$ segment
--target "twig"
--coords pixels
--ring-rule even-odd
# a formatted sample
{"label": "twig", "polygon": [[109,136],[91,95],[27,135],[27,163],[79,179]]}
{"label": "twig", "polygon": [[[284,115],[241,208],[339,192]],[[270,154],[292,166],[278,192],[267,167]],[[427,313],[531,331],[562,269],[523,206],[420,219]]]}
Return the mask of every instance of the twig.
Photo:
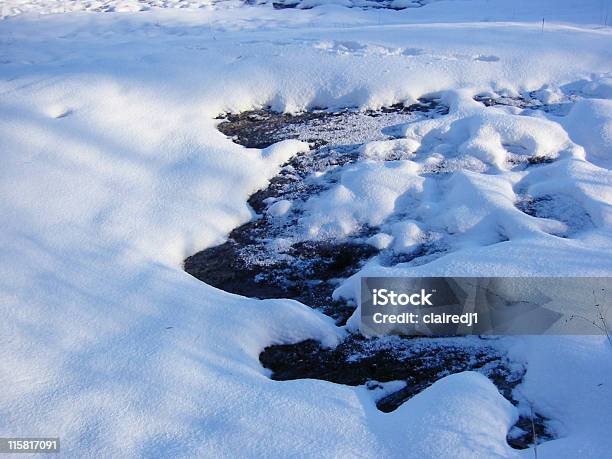
{"label": "twig", "polygon": [[532,402],[528,401],[530,408],[530,417],[532,429],[532,439],[534,447],[533,450],[535,459],[539,458],[538,457],[537,447],[538,441],[535,425],[534,418],[534,414]]}
{"label": "twig", "polygon": [[[571,314],[568,320],[581,319],[592,325],[604,333],[611,347],[612,347],[612,335],[607,323],[607,310],[604,312],[601,305],[597,301],[594,289],[593,291],[594,305],[597,312],[597,319],[601,322],[600,324],[595,321],[588,318],[584,316],[577,314]],[[601,290],[605,292],[605,288]]]}

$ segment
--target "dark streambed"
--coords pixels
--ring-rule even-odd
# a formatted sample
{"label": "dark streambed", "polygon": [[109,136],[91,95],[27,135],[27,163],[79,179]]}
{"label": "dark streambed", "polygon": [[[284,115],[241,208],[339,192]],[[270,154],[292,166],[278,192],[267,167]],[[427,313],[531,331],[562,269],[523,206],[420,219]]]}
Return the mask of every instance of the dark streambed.
{"label": "dark streambed", "polygon": [[[432,117],[444,116],[449,111],[436,100],[423,100],[409,107],[398,105],[370,112],[316,110],[296,115],[282,114],[266,109],[222,116],[217,129],[245,147],[264,148],[276,142],[291,138],[310,142],[311,152],[298,155],[288,162],[266,188],[253,194],[248,201],[257,216],[253,220],[233,230],[224,244],[201,251],[185,260],[185,270],[200,280],[229,292],[257,298],[291,298],[322,311],[343,325],[356,306],[350,302],[332,300],[332,293],[340,281],[357,272],[368,259],[382,253],[365,240],[377,232],[377,228],[364,227],[347,238],[321,241],[295,237],[302,215],[299,204],[333,186],[338,180],[338,166],[360,160],[360,147],[367,141],[397,138],[401,125]],[[371,390],[380,411],[389,412],[446,375],[468,370],[478,371],[487,376],[507,399],[517,405],[511,391],[521,382],[525,372],[523,366],[511,361],[491,341],[474,337],[450,339],[404,338],[397,337],[367,338],[357,334],[351,334],[334,349],[324,349],[318,342],[310,340],[298,343],[266,347],[260,355],[261,365],[270,370],[272,380],[314,378],[353,386],[364,385]],[[528,417],[522,416],[507,436],[509,444],[516,448],[525,448],[534,443],[534,432],[539,442],[551,438],[544,417],[535,413]],[[278,219],[269,212],[270,205],[281,200],[296,203],[284,218]],[[426,244],[410,256],[386,261],[393,264],[429,255],[442,249]],[[403,380],[402,386],[391,391],[380,391],[384,383]],[[280,249],[276,241],[291,241]],[[401,160],[402,156],[392,156],[384,160]],[[491,100],[481,101],[488,105],[495,105]]]}
{"label": "dark streambed", "polygon": [[402,389],[379,399],[376,406],[383,412],[393,411],[405,401],[448,374],[471,370],[479,371],[497,383],[501,392],[508,398],[512,397],[511,391],[523,377],[524,369],[508,361],[500,352],[477,339],[470,340],[458,339],[439,339],[390,337],[374,341],[359,335],[352,335],[335,348],[331,349],[322,348],[318,342],[309,340],[294,344],[268,347],[260,354],[260,360],[264,366],[272,371],[272,378],[278,380],[313,378],[352,386],[393,381],[406,381],[406,386]]}
{"label": "dark streambed", "polygon": [[[338,167],[359,160],[359,148],[365,141],[395,138],[398,125],[447,113],[447,109],[433,100],[425,100],[408,107],[397,105],[376,111],[358,112],[347,110],[332,112],[322,110],[295,115],[282,114],[267,109],[224,116],[217,128],[236,142],[247,147],[263,148],[284,139],[297,139],[310,142],[314,149],[291,159],[266,188],[253,194],[247,201],[258,217],[233,230],[225,243],[198,253],[186,259],[184,265],[187,272],[204,282],[229,292],[257,298],[291,298],[318,309],[343,324],[354,310],[354,305],[333,301],[331,295],[340,280],[346,278],[358,271],[364,261],[377,254],[378,250],[364,240],[375,233],[375,228],[365,227],[348,239],[316,241],[295,237],[302,214],[298,204],[338,183]],[[269,203],[287,199],[297,204],[286,217],[280,220],[266,212]],[[279,247],[277,241],[292,241],[289,247]],[[401,159],[396,154],[388,159]]]}
{"label": "dark streambed", "polygon": [[[378,339],[366,338],[360,335],[352,334],[332,350],[325,348],[312,339],[293,344],[269,346],[259,356],[263,366],[271,370],[271,378],[275,380],[318,379],[351,386],[364,385],[375,394],[377,390],[384,389],[384,382],[404,381],[403,386],[388,393],[384,391],[376,400],[376,407],[383,412],[392,412],[406,401],[445,376],[464,371],[476,371],[488,377],[496,386],[502,395],[512,403],[518,406],[518,402],[513,395],[513,391],[522,381],[527,369],[510,360],[494,346],[479,338],[403,338],[395,336]],[[509,445],[517,449],[524,449],[534,444],[534,439],[539,443],[554,438],[547,426],[548,419],[535,412],[532,416],[521,416],[507,435]]]}

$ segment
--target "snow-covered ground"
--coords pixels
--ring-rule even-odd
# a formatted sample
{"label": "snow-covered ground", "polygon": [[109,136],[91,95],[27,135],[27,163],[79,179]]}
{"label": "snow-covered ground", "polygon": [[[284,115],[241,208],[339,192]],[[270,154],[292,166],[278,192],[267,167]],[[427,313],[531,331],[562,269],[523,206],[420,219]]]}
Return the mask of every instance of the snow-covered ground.
{"label": "snow-covered ground", "polygon": [[[0,39],[0,337],[0,436],[59,436],[65,457],[450,457],[533,456],[533,450],[515,451],[506,444],[506,434],[519,414],[485,377],[470,371],[445,377],[389,414],[378,411],[369,391],[316,380],[271,381],[257,358],[265,346],[313,338],[333,347],[347,332],[329,318],[292,300],[255,300],[226,293],[196,280],[182,270],[182,260],[199,250],[222,242],[231,230],[253,217],[245,200],[275,175],[283,163],[309,145],[289,140],[263,150],[242,148],[216,130],[217,114],[264,107],[295,113],[314,106],[376,108],[435,94],[450,107],[449,115],[404,126],[405,141],[385,140],[364,147],[364,161],[343,169],[339,185],[305,204],[304,232],[313,237],[341,236],[366,223],[382,225],[379,242],[407,251],[422,238],[443,234],[449,252],[426,264],[384,267],[372,262],[359,274],[612,276],[612,30],[607,26],[609,2],[465,0],[430,2],[423,7],[400,10],[349,8],[329,2],[315,8],[274,9],[271,3],[253,6],[232,2],[184,2],[204,8],[181,10],[182,2],[71,2],[7,0],[1,4]],[[603,336],[512,338],[509,353],[529,369],[518,394],[551,420],[558,438],[538,446],[538,457],[607,457],[612,449],[612,350]],[[529,91],[547,104],[561,104],[560,112],[485,106],[472,98],[477,95],[516,97]],[[545,218],[525,214],[514,205],[526,196],[559,199]],[[525,153],[556,161],[518,170],[508,160]],[[453,175],[442,183],[425,176],[431,167],[447,168]],[[354,278],[338,288],[336,297],[355,295]],[[407,158],[383,163],[384,152],[400,148]],[[95,10],[58,14],[65,10]]]}

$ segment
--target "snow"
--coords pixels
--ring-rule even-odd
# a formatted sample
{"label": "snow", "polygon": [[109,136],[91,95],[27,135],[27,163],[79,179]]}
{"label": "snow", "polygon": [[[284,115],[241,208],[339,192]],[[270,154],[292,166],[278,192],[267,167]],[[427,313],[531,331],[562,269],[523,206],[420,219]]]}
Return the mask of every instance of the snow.
{"label": "snow", "polygon": [[280,217],[286,214],[290,210],[292,203],[288,200],[280,200],[271,205],[267,210],[268,213],[275,217]]}
{"label": "snow", "polygon": [[424,179],[417,175],[418,170],[415,163],[408,161],[370,162],[366,161],[346,168],[341,175],[340,184],[330,190],[312,198],[305,204],[306,216],[303,221],[307,234],[312,238],[324,238],[345,236],[355,231],[362,225],[378,226],[392,213],[397,199],[401,196],[411,192],[420,192]]}
{"label": "snow", "polygon": [[390,235],[386,233],[379,233],[367,239],[367,242],[376,248],[380,249],[384,249],[388,247],[393,242],[394,238]]}
{"label": "snow", "polygon": [[609,169],[611,165],[610,152],[612,149],[612,100],[610,100],[612,93],[609,94],[607,99],[583,99],[576,103],[567,117],[561,121],[571,138],[578,144],[583,145],[588,154],[589,161],[595,164]]}
{"label": "snow", "polygon": [[410,157],[418,147],[420,143],[407,139],[403,138],[401,139],[394,139],[386,141],[371,141],[365,144],[361,149],[361,155],[364,159],[381,160],[385,160],[394,157]]}
{"label": "snow", "polygon": [[[414,457],[429,457],[434,458],[445,457],[449,454],[457,458],[490,457],[494,456],[507,457],[515,456],[515,452],[505,444],[505,436],[509,428],[517,419],[516,408],[501,396],[493,384],[485,376],[472,372],[465,372],[443,378],[425,391],[417,395],[388,416],[385,435],[387,444],[396,444],[405,432],[410,432],[415,441],[410,443],[409,450]],[[407,444],[405,449],[394,452],[398,457],[409,448]]]}
{"label": "snow", "polygon": [[[552,337],[546,340],[534,338],[526,338],[512,351],[527,356],[529,363],[529,371],[518,395],[529,394],[537,403],[533,408],[540,410],[545,415],[558,420],[555,425],[561,438],[538,446],[539,457],[554,457],[565,458],[574,457],[577,451],[586,458],[605,457],[609,448],[605,432],[609,431],[607,408],[612,402],[611,393],[603,388],[612,384],[612,368],[609,345],[602,337],[582,337]],[[553,374],[563,383],[552,383],[550,379]],[[564,365],[569,360],[572,365]]]}
{"label": "snow", "polygon": [[[416,123],[408,126],[405,133],[406,138],[414,140],[420,139],[421,150],[431,150],[446,145],[457,145],[457,155],[471,157],[482,172],[491,167],[501,171],[507,168],[507,161],[513,152],[527,153],[536,157],[554,158],[560,155],[569,155],[580,158],[584,157],[583,150],[571,142],[566,132],[556,123],[534,116],[524,116],[512,113],[506,113],[503,109],[492,108],[483,111],[481,105],[472,98],[473,94],[463,92],[449,93],[446,98],[451,108],[451,117],[430,120],[426,123]],[[452,156],[447,153],[446,157]]]}
{"label": "snow", "polygon": [[[425,263],[384,266],[375,260],[337,288],[336,297],[354,298],[360,275],[602,275],[612,275],[612,195],[610,122],[611,36],[600,1],[441,1],[397,12],[326,5],[312,9],[274,10],[270,5],[248,6],[232,2],[69,2],[9,0],[3,3],[0,25],[0,142],[3,159],[0,174],[0,309],[1,313],[0,428],[4,436],[59,436],[65,456],[237,457],[337,456],[445,457],[533,456],[509,449],[504,437],[518,414],[485,377],[471,372],[447,376],[388,415],[378,411],[370,391],[313,380],[272,382],[257,359],[265,346],[313,338],[333,347],[346,332],[326,317],[292,300],[254,300],[219,291],[183,273],[180,262],[187,256],[223,241],[232,229],[253,217],[246,198],[266,185],[286,160],[309,147],[303,141],[286,141],[263,150],[239,147],[215,129],[217,114],[266,106],[293,113],[313,106],[375,108],[435,94],[451,107],[449,115],[402,126],[402,139],[379,138],[362,149],[362,162],[341,167],[340,184],[307,202],[302,227],[310,237],[344,237],[364,224],[382,226],[372,245],[405,252],[423,241],[438,241],[442,250]],[[603,337],[512,338],[512,354],[529,367],[520,393],[557,424],[559,438],[538,447],[539,457],[605,457],[611,451],[612,351]],[[548,105],[576,97],[567,115],[484,106],[471,97],[482,92],[510,97],[533,91]],[[515,204],[524,198],[555,197],[552,213],[543,217],[528,215]],[[508,161],[527,154],[558,159],[517,170]],[[282,217],[291,203],[272,203],[268,210]],[[400,160],[380,162],[386,155],[398,152]],[[354,314],[348,328],[359,327]]]}

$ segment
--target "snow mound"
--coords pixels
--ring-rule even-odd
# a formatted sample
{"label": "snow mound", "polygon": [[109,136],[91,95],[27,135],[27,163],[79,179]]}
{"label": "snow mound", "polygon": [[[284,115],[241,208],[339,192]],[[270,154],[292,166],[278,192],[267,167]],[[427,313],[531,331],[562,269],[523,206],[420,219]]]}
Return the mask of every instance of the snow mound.
{"label": "snow mound", "polygon": [[496,387],[483,375],[473,372],[464,372],[445,377],[411,399],[395,411],[387,416],[385,434],[388,444],[398,444],[398,438],[405,438],[409,442],[405,451],[397,449],[395,455],[409,454],[410,457],[421,457],[436,458],[445,457],[470,458],[477,457],[488,458],[493,456],[506,457],[514,456],[515,452],[506,444],[506,433],[518,417],[517,409],[499,394]]}
{"label": "snow mound", "polygon": [[[588,160],[594,164],[610,169],[612,166],[612,100],[607,99],[583,99],[576,103],[567,117],[560,121],[573,141],[585,148]],[[612,99],[612,93],[608,97]]]}
{"label": "snow mound", "polygon": [[372,162],[364,161],[343,171],[340,180],[340,184],[330,190],[312,198],[305,203],[304,210],[307,214],[302,223],[309,237],[321,239],[346,236],[356,231],[363,225],[378,226],[394,211],[396,199],[409,193],[418,193],[422,191],[423,178],[418,175],[418,164],[408,161]]}
{"label": "snow mound", "polygon": [[494,172],[507,170],[514,160],[529,158],[556,158],[560,156],[569,156],[583,158],[585,154],[582,148],[573,143],[561,125],[543,118],[523,116],[506,112],[507,111],[492,106],[483,111],[482,105],[473,99],[473,94],[468,92],[448,92],[445,98],[450,107],[450,116],[420,122],[408,125],[404,133],[407,138],[420,143],[420,147],[416,154],[425,155],[442,154],[446,162],[440,166],[451,169],[468,168],[482,172],[490,170]]}

